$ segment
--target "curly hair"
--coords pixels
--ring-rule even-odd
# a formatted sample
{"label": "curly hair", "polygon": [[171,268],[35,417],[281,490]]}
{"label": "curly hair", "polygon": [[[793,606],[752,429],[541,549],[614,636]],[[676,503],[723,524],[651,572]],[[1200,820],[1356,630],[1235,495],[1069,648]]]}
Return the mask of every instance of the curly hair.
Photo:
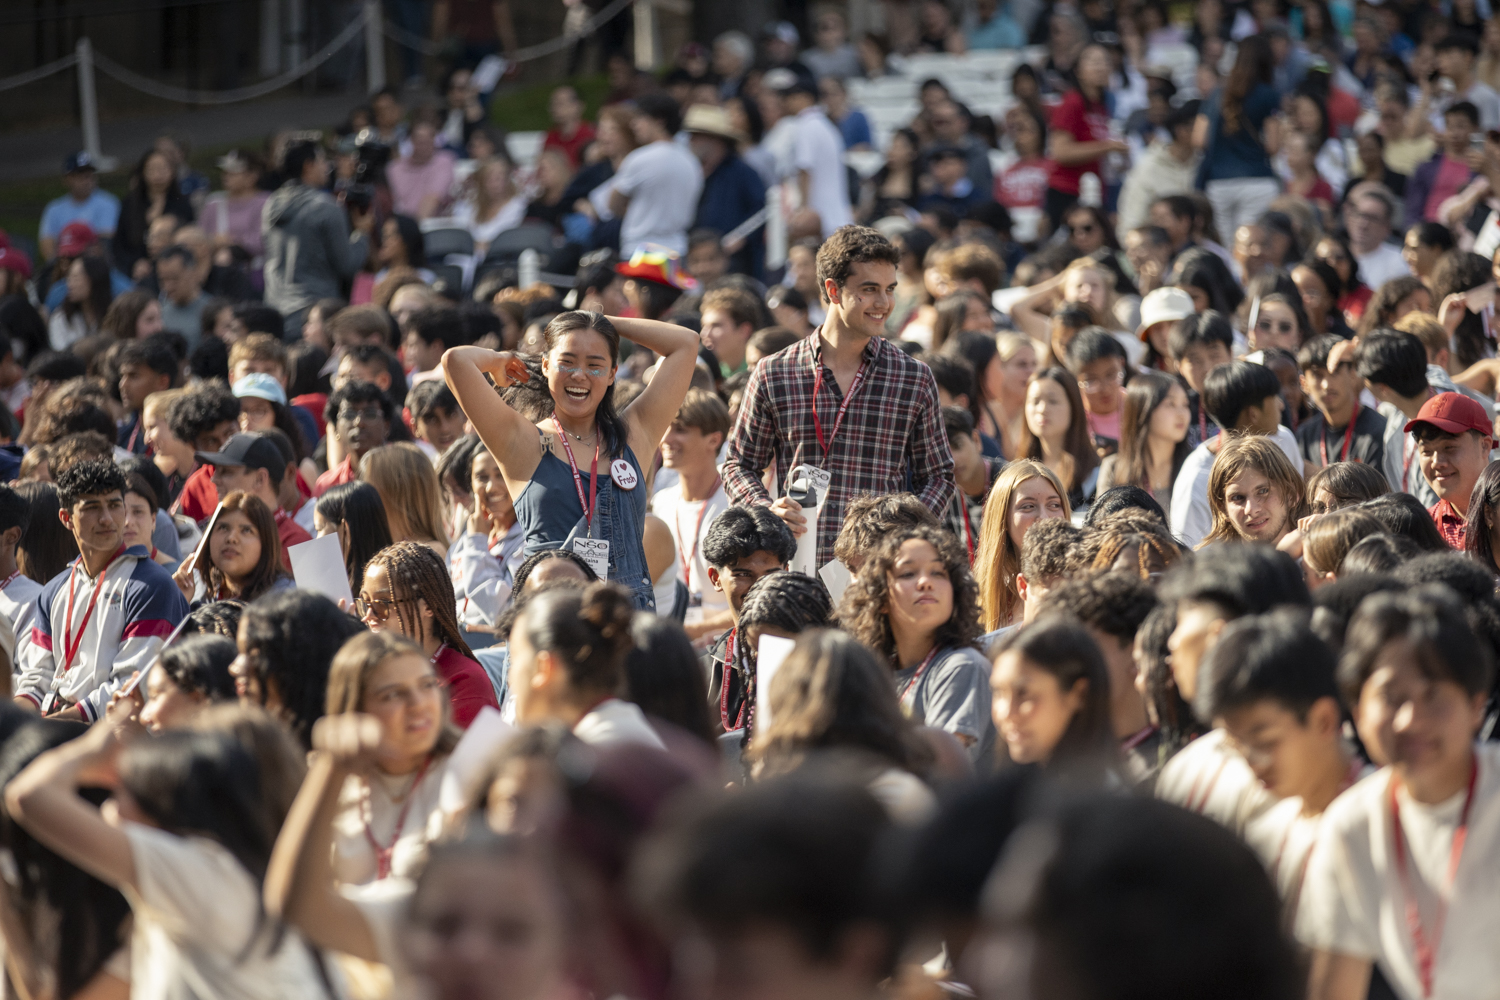
{"label": "curly hair", "polygon": [[949,618],[934,631],[933,639],[938,649],[977,647],[976,641],[981,632],[979,624],[979,593],[968,563],[967,554],[950,532],[926,526],[917,526],[888,535],[862,567],[846,590],[839,610],[839,621],[850,634],[872,648],[894,667],[898,668],[896,644],[886,608],[890,599],[891,575],[902,546],[909,541],[921,541],[930,545],[944,564],[952,588],[953,608]]}
{"label": "curly hair", "polygon": [[88,496],[96,496],[119,492],[122,496],[128,486],[125,474],[113,461],[102,459],[92,459],[76,463],[57,476],[56,485],[61,509],[70,512],[79,501]]}
{"label": "curly hair", "polygon": [[1111,571],[1123,553],[1133,546],[1137,547],[1135,572],[1142,581],[1151,581],[1170,568],[1184,555],[1183,549],[1164,531],[1111,530],[1104,533],[1090,567],[1097,571]]}
{"label": "curly hair", "polygon": [[241,622],[239,640],[242,653],[248,654],[257,671],[263,699],[273,683],[281,706],[280,717],[304,748],[310,749],[311,725],[324,714],[328,671],[333,657],[347,639],[365,630],[365,626],[325,597],[306,591],[293,589],[273,592],[246,608]]}
{"label": "curly hair", "polygon": [[167,412],[167,422],[173,434],[186,444],[195,445],[199,437],[226,422],[237,422],[240,411],[240,403],[227,386],[214,380],[197,384],[172,401]]}
{"label": "curly hair", "polygon": [[420,642],[424,637],[425,628],[418,606],[418,601],[425,601],[433,616],[432,625],[435,636],[467,658],[474,659],[474,654],[464,639],[458,622],[451,580],[444,562],[429,546],[404,540],[389,546],[372,557],[366,565],[366,569],[379,566],[385,569],[389,581],[392,603],[403,633]]}
{"label": "curly hair", "polygon": [[1279,447],[1268,437],[1260,435],[1229,436],[1213,464],[1208,489],[1208,501],[1213,520],[1210,534],[1200,543],[1199,548],[1215,543],[1241,541],[1242,537],[1228,513],[1224,492],[1230,482],[1248,468],[1263,474],[1279,494],[1286,508],[1288,530],[1295,527],[1298,519],[1306,513],[1305,482]]}
{"label": "curly hair", "polygon": [[1076,579],[1065,581],[1049,591],[1043,601],[1039,615],[1051,613],[1071,614],[1087,626],[1125,643],[1131,642],[1147,617],[1160,604],[1154,589],[1141,579],[1127,573],[1094,573]]}
{"label": "curly hair", "polygon": [[184,637],[194,635],[218,635],[234,641],[237,637],[240,621],[247,603],[237,599],[227,599],[204,604],[190,613],[181,633]]}
{"label": "curly hair", "polygon": [[851,275],[855,265],[861,263],[888,263],[895,267],[900,265],[900,251],[876,229],[863,226],[847,225],[838,229],[822,243],[816,254],[816,272],[821,300],[826,305],[829,301],[826,282],[831,279],[841,288]]}
{"label": "curly hair", "polygon": [[911,492],[883,494],[861,493],[846,504],[844,519],[834,546],[835,557],[852,569],[890,533],[922,525],[938,527],[940,522],[927,506]]}

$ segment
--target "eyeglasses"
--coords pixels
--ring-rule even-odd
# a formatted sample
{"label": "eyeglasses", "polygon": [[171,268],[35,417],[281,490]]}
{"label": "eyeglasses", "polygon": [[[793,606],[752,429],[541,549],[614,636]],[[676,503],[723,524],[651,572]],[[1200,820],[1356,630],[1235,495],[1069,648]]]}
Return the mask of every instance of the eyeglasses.
{"label": "eyeglasses", "polygon": [[1295,326],[1291,321],[1284,320],[1280,321],[1274,321],[1267,319],[1262,319],[1257,322],[1256,328],[1257,332],[1276,332],[1284,334],[1289,334],[1294,332]]}
{"label": "eyeglasses", "polygon": [[440,677],[428,676],[420,679],[412,686],[401,685],[384,688],[374,693],[373,701],[379,706],[393,706],[399,703],[411,705],[431,697],[443,689],[444,685]]}
{"label": "eyeglasses", "polygon": [[392,609],[395,605],[394,601],[381,599],[367,600],[361,597],[354,600],[353,606],[357,616],[361,619],[371,618],[384,623],[389,617]]}
{"label": "eyeglasses", "polygon": [[1080,381],[1080,387],[1086,392],[1093,392],[1113,386],[1119,386],[1125,384],[1125,372],[1121,371],[1113,375],[1100,379],[1091,378]]}
{"label": "eyeglasses", "polygon": [[338,422],[352,424],[359,422],[374,422],[384,419],[384,412],[377,406],[371,406],[361,409],[341,409],[338,414]]}
{"label": "eyeglasses", "polygon": [[579,374],[584,374],[591,378],[596,379],[604,377],[605,373],[605,369],[598,367],[591,367],[585,368],[565,366],[559,365],[556,370],[561,374],[567,376],[571,376]]}

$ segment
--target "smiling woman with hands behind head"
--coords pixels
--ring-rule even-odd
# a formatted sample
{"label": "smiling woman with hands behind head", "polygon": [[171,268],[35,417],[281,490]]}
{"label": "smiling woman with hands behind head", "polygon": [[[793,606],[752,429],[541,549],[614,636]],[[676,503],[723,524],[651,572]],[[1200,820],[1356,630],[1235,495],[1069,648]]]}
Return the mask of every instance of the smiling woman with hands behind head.
{"label": "smiling woman with hands behind head", "polygon": [[[575,311],[558,315],[545,330],[546,353],[535,368],[515,354],[469,346],[450,349],[442,358],[445,379],[501,469],[525,535],[528,555],[544,548],[570,547],[632,590],[637,607],[654,611],[653,591],[642,542],[642,530],[648,497],[639,456],[651,456],[674,419],[691,383],[699,341],[690,330],[657,321],[606,317],[598,313]],[[621,335],[663,357],[650,384],[622,415],[614,409],[614,388]],[[552,416],[533,424],[504,401],[485,377],[488,373],[500,388],[523,382],[535,392],[548,394]]]}

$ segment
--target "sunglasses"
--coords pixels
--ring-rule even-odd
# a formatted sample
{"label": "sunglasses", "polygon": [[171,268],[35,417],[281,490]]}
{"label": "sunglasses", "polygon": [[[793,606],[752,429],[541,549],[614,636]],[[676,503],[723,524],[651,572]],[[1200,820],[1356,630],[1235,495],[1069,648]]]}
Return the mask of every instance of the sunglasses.
{"label": "sunglasses", "polygon": [[1257,324],[1256,328],[1257,332],[1276,332],[1284,334],[1291,334],[1295,329],[1294,324],[1290,321],[1285,320],[1277,321],[1272,321],[1268,319],[1261,319]]}

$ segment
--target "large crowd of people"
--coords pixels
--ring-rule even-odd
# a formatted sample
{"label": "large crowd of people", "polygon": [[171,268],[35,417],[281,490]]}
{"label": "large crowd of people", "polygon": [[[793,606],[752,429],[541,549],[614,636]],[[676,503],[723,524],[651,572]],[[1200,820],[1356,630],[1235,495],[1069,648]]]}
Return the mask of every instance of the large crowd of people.
{"label": "large crowd of people", "polygon": [[[564,84],[536,156],[515,157],[468,63],[453,64],[434,95],[382,90],[334,134],[287,131],[218,159],[218,189],[167,136],[139,157],[123,200],[103,190],[88,154],[71,155],[37,234],[0,248],[0,678],[0,926],[4,994],[25,998],[784,998],[1213,996],[1246,1000],[1485,997],[1500,983],[1500,488],[1496,284],[1500,271],[1500,39],[1485,0],[1200,4],[923,1],[862,6],[858,38],[842,5],[685,47],[660,77],[611,56],[609,96],[596,112]],[[870,83],[990,49],[1015,50],[1004,113],[977,111],[940,76],[912,79],[915,116],[886,135],[858,103]]]}

